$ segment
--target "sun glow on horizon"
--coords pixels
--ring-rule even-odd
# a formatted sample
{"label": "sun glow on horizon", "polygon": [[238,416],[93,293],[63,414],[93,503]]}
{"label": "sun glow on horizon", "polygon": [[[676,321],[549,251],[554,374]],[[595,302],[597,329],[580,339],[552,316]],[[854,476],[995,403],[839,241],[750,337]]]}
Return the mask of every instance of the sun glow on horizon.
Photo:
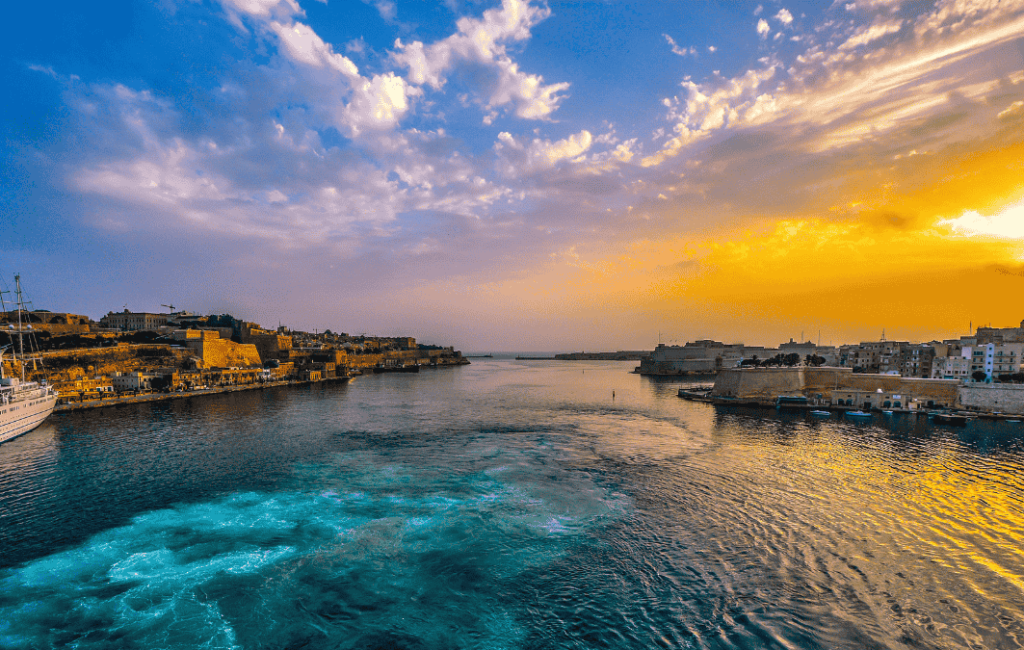
{"label": "sun glow on horizon", "polygon": [[976,211],[972,210],[966,212],[958,218],[941,220],[938,224],[948,226],[959,235],[968,236],[990,236],[1008,239],[1024,239],[1024,199],[996,214],[989,216],[985,216]]}

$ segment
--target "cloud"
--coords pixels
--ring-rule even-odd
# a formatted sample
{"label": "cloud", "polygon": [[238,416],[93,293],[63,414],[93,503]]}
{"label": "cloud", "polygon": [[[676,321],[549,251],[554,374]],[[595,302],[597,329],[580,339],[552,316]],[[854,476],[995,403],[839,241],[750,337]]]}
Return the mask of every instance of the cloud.
{"label": "cloud", "polygon": [[765,38],[771,29],[767,21],[763,19],[759,19],[757,23],[756,31],[761,38]]}
{"label": "cloud", "polygon": [[679,56],[696,56],[697,54],[696,47],[684,48],[679,47],[672,37],[667,34],[663,34],[664,37],[669,44],[673,53]]}
{"label": "cloud", "polygon": [[397,6],[393,0],[362,0],[367,4],[371,5],[376,9],[383,20],[389,23],[393,22],[397,16]]}
{"label": "cloud", "polygon": [[342,55],[335,53],[332,46],[326,43],[307,25],[300,23],[293,23],[285,24],[274,21],[268,24],[272,31],[277,35],[285,53],[292,61],[317,68],[328,67],[334,69],[350,80],[356,80],[360,78],[357,66],[350,60]]}
{"label": "cloud", "polygon": [[[393,130],[411,108],[411,98],[422,94],[421,90],[408,84],[404,79],[390,72],[363,77],[353,61],[338,53],[309,26],[300,22],[285,20],[268,20],[263,24],[268,32],[276,35],[280,53],[298,67],[298,71],[311,85],[308,95],[309,101],[332,119],[333,125],[351,137],[357,137],[365,131]],[[271,9],[279,5],[268,0],[258,3],[254,0],[244,0],[250,14],[259,19],[270,16]],[[243,0],[228,0],[237,4]]]}
{"label": "cloud", "polygon": [[457,33],[427,46],[419,40],[404,44],[400,39],[395,41],[394,62],[409,70],[408,80],[415,85],[427,85],[439,91],[446,82],[448,73],[458,65],[476,64],[494,71],[494,78],[489,88],[480,89],[481,93],[489,96],[482,102],[487,110],[512,103],[516,117],[527,119],[544,119],[556,109],[570,85],[566,82],[545,85],[541,76],[523,72],[507,54],[504,46],[506,42],[521,41],[529,38],[532,26],[550,16],[550,9],[533,5],[527,0],[504,0],[501,9],[486,10],[480,19],[465,17],[457,20]]}
{"label": "cloud", "polygon": [[1008,107],[999,113],[997,117],[1001,120],[1009,120],[1024,117],[1024,101],[1020,100],[1014,102]]}
{"label": "cloud", "polygon": [[882,24],[877,23],[862,29],[850,37],[838,47],[841,50],[847,50],[866,45],[887,35],[899,32],[902,26],[902,21],[896,21]]}
{"label": "cloud", "polygon": [[[585,130],[556,141],[534,139],[527,144],[519,141],[509,132],[500,132],[494,149],[503,163],[503,173],[507,176],[519,176],[522,172],[533,173],[549,170],[565,160],[583,162],[580,156],[589,150],[595,141],[590,131]],[[627,150],[620,154],[631,157]]]}
{"label": "cloud", "polygon": [[[497,292],[507,305],[530,286],[549,291],[552,311],[589,301],[626,311],[630,303],[652,313],[694,297],[766,310],[780,296],[805,291],[786,272],[805,278],[826,268],[814,290],[850,286],[858,270],[900,278],[929,273],[947,258],[989,253],[993,264],[1019,259],[1021,214],[997,209],[1019,196],[1022,138],[1013,127],[1024,115],[1024,80],[1016,44],[1024,27],[1021,11],[1002,4],[978,12],[976,3],[857,3],[857,7],[834,6],[816,26],[775,6],[759,15],[767,30],[731,43],[729,59],[757,61],[724,76],[690,61],[673,97],[629,96],[628,118],[607,114],[584,84],[578,100],[567,106],[569,82],[548,83],[517,54],[552,15],[546,5],[516,1],[461,19],[435,42],[410,39],[413,27],[395,27],[392,53],[375,51],[353,33],[339,30],[337,45],[294,2],[224,0],[218,27],[236,38],[202,60],[168,64],[175,79],[206,66],[217,73],[184,94],[176,87],[82,83],[40,64],[38,82],[62,84],[69,108],[67,149],[40,152],[56,161],[53,174],[91,228],[141,241],[198,240],[243,272],[270,279],[269,265],[318,266],[330,287],[372,286],[386,296],[403,287],[415,296],[420,286],[520,287]],[[663,34],[675,55],[697,56]],[[548,61],[543,73],[557,79],[559,61]],[[324,261],[345,266],[332,281]],[[563,270],[545,276],[555,253]],[[282,268],[281,287],[299,277]],[[624,91],[610,86],[600,97]]]}

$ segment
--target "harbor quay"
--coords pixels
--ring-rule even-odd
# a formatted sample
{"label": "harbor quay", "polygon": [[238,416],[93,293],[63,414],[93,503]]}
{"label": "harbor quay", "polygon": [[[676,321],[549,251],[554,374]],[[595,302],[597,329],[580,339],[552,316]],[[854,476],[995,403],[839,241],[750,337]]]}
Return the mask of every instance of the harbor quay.
{"label": "harbor quay", "polygon": [[680,396],[725,405],[868,411],[883,410],[898,412],[960,411],[972,414],[1012,417],[1024,415],[1024,384],[1006,384],[965,383],[947,379],[926,379],[887,374],[857,373],[848,368],[826,367],[795,367],[791,368],[728,368],[717,372],[713,386],[700,390],[681,390]]}

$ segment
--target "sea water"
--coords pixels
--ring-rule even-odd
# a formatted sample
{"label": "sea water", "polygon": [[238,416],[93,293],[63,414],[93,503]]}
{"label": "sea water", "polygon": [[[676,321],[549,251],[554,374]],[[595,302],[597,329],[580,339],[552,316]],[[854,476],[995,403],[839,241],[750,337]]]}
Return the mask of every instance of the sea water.
{"label": "sea water", "polygon": [[959,429],[900,414],[861,423],[686,402],[675,395],[682,383],[638,377],[627,362],[518,362],[496,358],[461,368],[361,377],[352,382],[266,390],[52,416],[42,428],[0,446],[0,648],[352,648],[379,649],[505,648],[1024,648],[1024,429],[1020,423],[977,422]]}

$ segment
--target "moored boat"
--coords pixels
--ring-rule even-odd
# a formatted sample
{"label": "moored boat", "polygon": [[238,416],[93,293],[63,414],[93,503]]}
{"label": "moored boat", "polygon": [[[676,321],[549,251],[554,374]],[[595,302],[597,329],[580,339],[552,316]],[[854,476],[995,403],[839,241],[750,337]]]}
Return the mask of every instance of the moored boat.
{"label": "moored boat", "polygon": [[858,410],[854,411],[848,411],[844,414],[848,417],[862,419],[872,418],[874,416],[869,412],[868,412]]}
{"label": "moored boat", "polygon": [[934,420],[942,423],[961,426],[965,425],[974,418],[961,414],[937,412],[932,414]]}
{"label": "moored boat", "polygon": [[13,348],[16,335],[17,347],[12,352],[13,361],[20,365],[21,377],[7,377],[3,369],[3,358],[7,345],[0,349],[0,444],[35,429],[51,414],[56,404],[58,393],[53,387],[43,383],[25,380],[25,363],[22,316],[24,309],[20,284],[20,276],[15,275],[18,319],[16,330],[14,323],[10,326],[8,333]]}

